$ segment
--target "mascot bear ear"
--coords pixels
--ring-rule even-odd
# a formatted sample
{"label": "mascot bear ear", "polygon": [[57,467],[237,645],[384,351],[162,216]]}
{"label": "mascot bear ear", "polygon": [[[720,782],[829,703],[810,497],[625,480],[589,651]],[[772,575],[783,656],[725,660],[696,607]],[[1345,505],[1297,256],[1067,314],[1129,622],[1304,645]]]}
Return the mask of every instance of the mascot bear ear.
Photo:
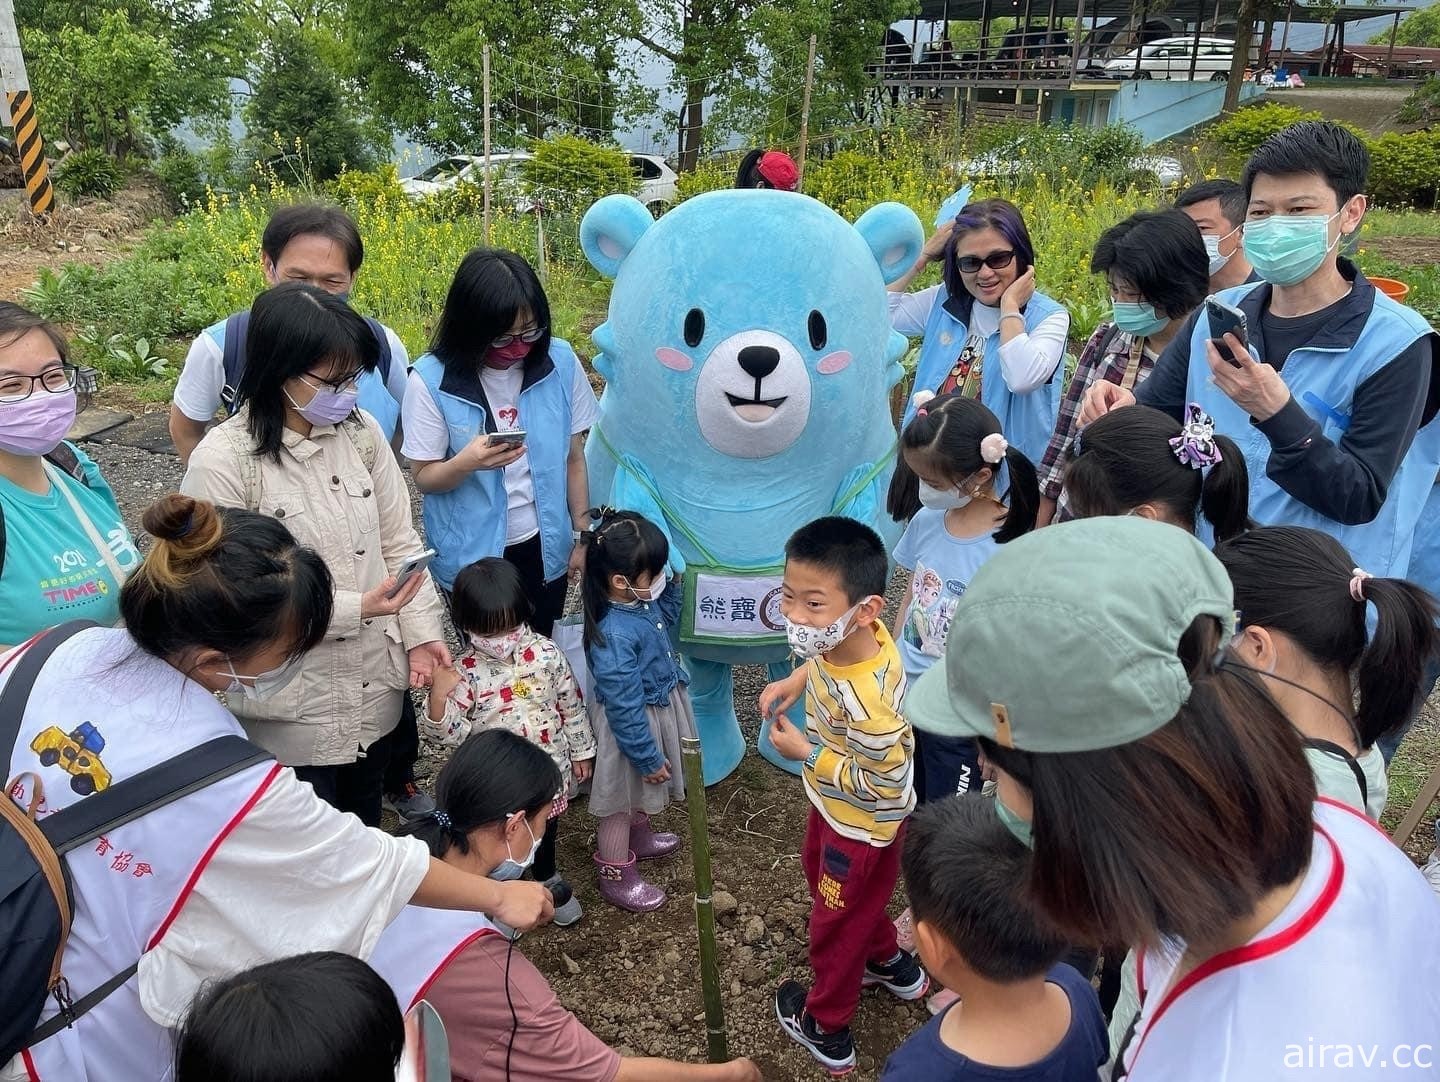
{"label": "mascot bear ear", "polygon": [[618,194],[604,197],[591,206],[582,219],[580,230],[580,241],[586,258],[597,271],[606,277],[615,278],[621,266],[647,229],[655,222],[651,214],[636,198]]}
{"label": "mascot bear ear", "polygon": [[924,231],[918,218],[912,210],[898,202],[885,202],[870,208],[855,222],[854,227],[869,247],[881,271],[884,282],[888,285],[897,279],[914,264],[924,244]]}

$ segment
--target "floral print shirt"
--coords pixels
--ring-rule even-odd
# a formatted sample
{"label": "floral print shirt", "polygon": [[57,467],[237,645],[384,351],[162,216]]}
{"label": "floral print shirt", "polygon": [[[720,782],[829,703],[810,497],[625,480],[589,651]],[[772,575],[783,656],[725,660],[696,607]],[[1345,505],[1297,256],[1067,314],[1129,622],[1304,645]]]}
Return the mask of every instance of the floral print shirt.
{"label": "floral print shirt", "polygon": [[473,732],[502,727],[547,750],[561,772],[563,797],[576,794],[570,762],[594,758],[596,745],[577,681],[563,652],[553,641],[528,628],[524,627],[510,659],[496,660],[470,647],[455,660],[460,681],[446,698],[443,720],[435,721],[425,711],[421,730],[430,741],[446,747],[456,747]]}

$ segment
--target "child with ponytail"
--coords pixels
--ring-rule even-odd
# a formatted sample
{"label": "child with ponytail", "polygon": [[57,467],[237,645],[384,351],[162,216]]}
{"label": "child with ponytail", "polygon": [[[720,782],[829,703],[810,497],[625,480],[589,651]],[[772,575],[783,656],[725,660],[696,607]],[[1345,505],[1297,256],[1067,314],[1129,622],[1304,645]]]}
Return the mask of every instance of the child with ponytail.
{"label": "child with ponytail", "polygon": [[[1236,536],[1250,527],[1248,470],[1239,448],[1228,437],[1214,433],[1214,422],[1196,403],[1188,405],[1184,425],[1160,411],[1146,406],[1124,406],[1090,423],[1076,438],[1073,457],[1064,475],[1062,505],[1076,518],[1132,514],[1177,525],[1213,544]],[[1201,513],[1214,536],[1206,538],[1197,521]]]}
{"label": "child with ponytail", "polygon": [[[1029,458],[1006,442],[996,416],[977,399],[953,394],[938,398],[926,391],[916,394],[917,414],[905,428],[900,441],[904,463],[917,479],[921,508],[911,520],[894,553],[895,561],[910,574],[893,630],[910,685],[943,654],[952,617],[970,579],[999,546],[1034,529],[1039,501],[1037,473]],[[924,717],[910,717],[917,738],[915,772],[916,799],[922,803],[969,791],[980,779],[973,740],[957,740],[926,731]],[[1002,469],[1009,477],[1001,488]]]}
{"label": "child with ponytail", "polygon": [[684,671],[672,637],[680,616],[681,591],[667,578],[668,541],[658,527],[637,513],[602,509],[590,514],[596,525],[582,536],[588,544],[582,583],[587,661],[594,685],[593,724],[597,746],[589,808],[598,819],[596,860],[601,898],[633,913],[655,910],[666,901],[665,891],[639,877],[636,860],[663,857],[675,851],[681,842],[675,834],[653,832],[649,817],[685,795],[680,765],[681,738],[698,735]]}
{"label": "child with ponytail", "polygon": [[[1425,688],[1425,663],[1440,649],[1436,598],[1409,581],[1374,577],[1352,565],[1351,557],[1337,540],[1317,530],[1277,526],[1254,529],[1218,546],[1215,553],[1227,570],[1234,586],[1239,625],[1230,653],[1256,674],[1300,734],[1320,794],[1343,802],[1379,820],[1388,792],[1384,760],[1375,743],[1409,718]],[[1377,617],[1373,632],[1367,631],[1367,607],[1373,604]]]}

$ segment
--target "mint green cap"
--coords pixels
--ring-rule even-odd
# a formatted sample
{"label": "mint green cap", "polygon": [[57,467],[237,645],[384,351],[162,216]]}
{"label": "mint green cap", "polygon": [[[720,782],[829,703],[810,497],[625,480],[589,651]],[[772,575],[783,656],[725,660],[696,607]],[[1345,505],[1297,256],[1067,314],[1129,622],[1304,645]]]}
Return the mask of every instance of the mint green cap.
{"label": "mint green cap", "polygon": [[945,653],[909,690],[904,704],[907,717],[918,729],[946,736],[987,736],[1002,745],[1033,752],[1054,753],[1096,750],[1131,743],[1168,724],[1190,695],[1190,681],[1176,650],[1184,633],[1199,615],[1215,616],[1229,632],[1234,626],[1233,587],[1223,566],[1206,547],[1181,528],[1135,516],[1088,518],[1040,529],[1002,546],[973,577],[953,616]]}

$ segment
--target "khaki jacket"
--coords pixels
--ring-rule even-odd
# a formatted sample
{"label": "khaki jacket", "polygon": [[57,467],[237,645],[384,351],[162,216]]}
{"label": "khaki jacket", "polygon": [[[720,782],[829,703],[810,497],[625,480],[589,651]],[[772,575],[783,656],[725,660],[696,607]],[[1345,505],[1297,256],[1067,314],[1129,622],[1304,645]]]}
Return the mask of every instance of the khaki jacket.
{"label": "khaki jacket", "polygon": [[246,427],[248,412],[244,409],[208,433],[191,457],[180,491],[221,505],[250,508],[281,520],[299,542],[321,554],[335,581],[334,613],[326,638],[305,659],[294,681],[272,698],[254,703],[231,694],[229,703],[250,737],[287,765],[341,765],[355,761],[360,751],[395,728],[409,683],[408,649],[443,639],[442,604],[429,577],[418,595],[397,617],[360,618],[361,597],[425,547],[413,524],[411,499],[400,468],[376,420],[359,410],[340,426],[316,426],[307,438],[286,428],[279,462],[257,455]]}

